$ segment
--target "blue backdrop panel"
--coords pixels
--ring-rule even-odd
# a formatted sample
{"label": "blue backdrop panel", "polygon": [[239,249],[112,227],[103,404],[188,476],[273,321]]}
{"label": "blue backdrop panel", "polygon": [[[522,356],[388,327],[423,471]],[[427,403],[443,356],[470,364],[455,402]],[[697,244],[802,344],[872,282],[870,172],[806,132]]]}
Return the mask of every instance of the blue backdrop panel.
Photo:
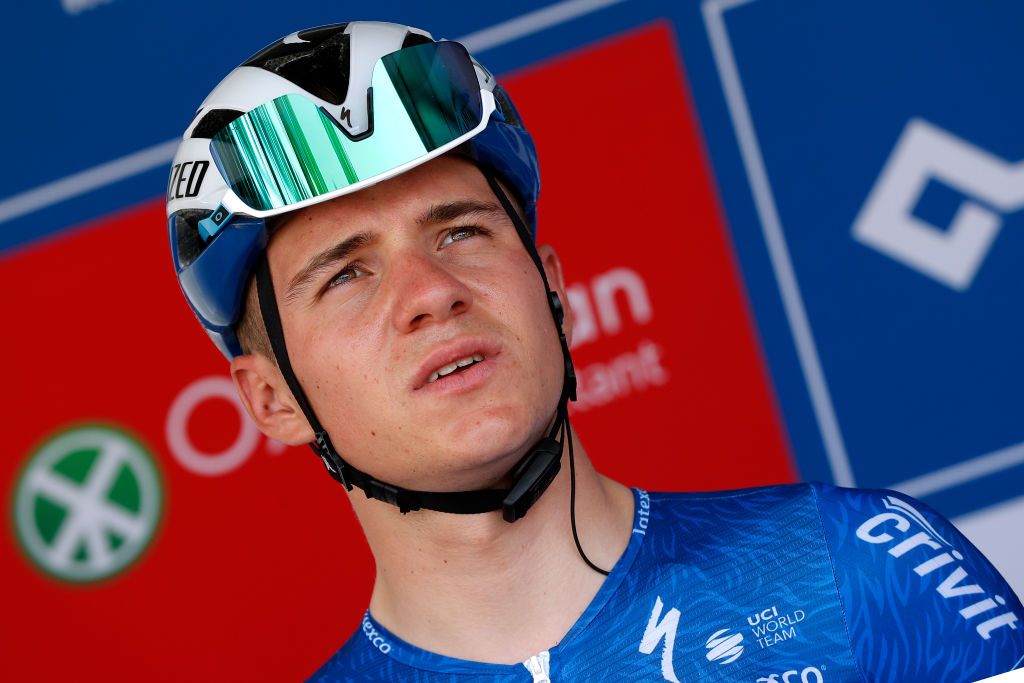
{"label": "blue backdrop panel", "polygon": [[865,486],[895,486],[936,503],[948,514],[961,513],[1024,492],[1024,365],[1020,361],[1024,329],[1019,303],[1024,290],[1017,264],[1024,251],[1024,176],[1023,91],[1015,84],[1024,65],[1024,45],[1018,39],[1024,8],[1020,3],[905,2],[707,1],[682,16],[683,45],[728,214],[803,476]]}

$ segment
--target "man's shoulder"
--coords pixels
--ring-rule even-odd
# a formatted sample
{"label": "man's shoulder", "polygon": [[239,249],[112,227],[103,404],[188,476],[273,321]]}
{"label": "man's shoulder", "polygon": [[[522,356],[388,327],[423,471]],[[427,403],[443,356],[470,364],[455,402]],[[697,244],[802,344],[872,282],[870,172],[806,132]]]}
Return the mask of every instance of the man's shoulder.
{"label": "man's shoulder", "polygon": [[817,514],[813,484],[797,483],[727,490],[690,492],[661,492],[641,493],[639,512],[643,514],[647,505],[650,509],[651,523],[668,532],[690,536],[715,529],[722,531],[726,538],[737,542],[762,540],[767,542],[788,530],[809,529],[817,526]]}
{"label": "man's shoulder", "polygon": [[992,585],[1006,586],[1006,582],[982,553],[956,527],[950,520],[923,501],[898,491],[885,489],[846,488],[814,483],[814,490],[825,536],[837,563],[841,559],[846,567],[855,567],[861,575],[887,578],[909,576],[932,581],[949,573],[959,577],[968,574]]}
{"label": "man's shoulder", "polygon": [[832,604],[842,616],[838,629],[845,631],[860,669],[884,681],[971,680],[1011,669],[1024,655],[1024,608],[997,569],[949,520],[922,501],[894,490],[838,487],[817,482],[704,493],[650,493],[651,526],[664,525],[654,562],[672,568],[713,564],[716,578],[735,564],[740,572],[756,566],[758,586],[778,585],[791,593],[798,589],[800,576],[812,587],[802,592],[799,607],[822,615],[825,604]]}
{"label": "man's shoulder", "polygon": [[[698,519],[704,517],[722,522],[738,523],[779,521],[780,517],[797,510],[811,513],[829,528],[841,531],[847,529],[855,522],[873,518],[878,514],[901,515],[933,534],[940,527],[954,534],[956,529],[946,518],[923,502],[895,490],[843,487],[814,481],[724,490],[691,492],[650,492],[649,497],[650,503],[664,511]],[[729,517],[721,517],[723,509],[732,512]]]}
{"label": "man's shoulder", "polygon": [[[853,646],[863,670],[891,672],[896,680],[961,680],[1010,670],[1024,654],[1024,610],[1014,592],[988,559],[947,518],[920,500],[897,491],[882,489],[855,489],[815,485],[819,511]],[[884,649],[879,646],[880,638],[890,644]]]}
{"label": "man's shoulder", "polygon": [[758,565],[760,573],[786,573],[788,567],[812,567],[821,576],[830,576],[829,558],[823,536],[816,494],[812,485],[803,483],[709,492],[657,492],[640,495],[637,526],[649,539],[640,564],[646,568],[685,573],[688,567],[701,567],[711,557],[736,573]]}
{"label": "man's shoulder", "polygon": [[663,491],[641,492],[641,504],[643,497],[648,496],[651,503],[661,507],[697,509],[718,506],[727,506],[739,509],[746,507],[754,513],[766,505],[777,504],[784,501],[804,500],[813,495],[811,488],[822,485],[814,483],[789,483],[745,488],[705,491]]}

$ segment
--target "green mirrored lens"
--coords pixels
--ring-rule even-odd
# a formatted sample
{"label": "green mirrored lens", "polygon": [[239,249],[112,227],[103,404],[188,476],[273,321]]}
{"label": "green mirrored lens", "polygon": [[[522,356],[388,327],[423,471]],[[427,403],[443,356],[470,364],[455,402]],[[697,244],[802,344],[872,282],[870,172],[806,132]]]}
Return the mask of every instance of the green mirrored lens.
{"label": "green mirrored lens", "polygon": [[247,205],[263,210],[284,206],[332,191],[359,180],[344,151],[343,134],[309,99],[295,95],[286,95],[253,110],[233,122],[214,136],[211,145],[217,159],[232,188]]}
{"label": "green mirrored lens", "polygon": [[425,147],[429,150],[438,148],[471,130],[481,121],[482,109],[479,87],[469,56],[459,43],[446,42],[437,44],[427,44],[394,52],[382,58],[380,62],[386,69],[389,81],[402,103],[405,111]]}
{"label": "green mirrored lens", "polygon": [[388,55],[376,64],[372,78],[372,134],[358,141],[351,140],[331,118],[314,103],[301,95],[284,95],[239,117],[212,138],[211,151],[229,184],[242,201],[254,209],[269,210],[289,206],[374,177],[423,156],[475,129],[482,119],[482,103],[476,78],[466,50],[454,42],[414,46]]}

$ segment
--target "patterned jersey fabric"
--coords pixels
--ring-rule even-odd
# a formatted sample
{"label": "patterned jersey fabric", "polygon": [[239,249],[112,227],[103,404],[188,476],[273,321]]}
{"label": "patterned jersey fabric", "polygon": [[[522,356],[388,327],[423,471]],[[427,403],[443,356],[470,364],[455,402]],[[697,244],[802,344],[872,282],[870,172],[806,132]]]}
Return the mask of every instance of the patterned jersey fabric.
{"label": "patterned jersey fabric", "polygon": [[[357,632],[310,680],[320,683],[351,681],[469,682],[570,681],[744,681],[751,683],[830,683],[842,681],[973,681],[1021,666],[1024,658],[1024,608],[995,568],[945,519],[916,500],[891,491],[844,489],[821,484],[797,484],[708,494],[634,492],[636,507],[631,542],[584,613],[559,643],[518,665],[498,665],[455,659],[428,652],[398,639],[367,612]],[[1007,530],[1007,543],[1018,532]]]}

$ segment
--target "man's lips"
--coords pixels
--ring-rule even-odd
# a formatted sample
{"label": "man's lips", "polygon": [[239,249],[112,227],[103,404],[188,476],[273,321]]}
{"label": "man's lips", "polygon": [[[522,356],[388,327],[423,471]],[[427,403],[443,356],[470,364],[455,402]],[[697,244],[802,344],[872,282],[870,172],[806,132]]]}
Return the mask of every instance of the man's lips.
{"label": "man's lips", "polygon": [[[498,355],[500,351],[499,345],[492,341],[475,337],[457,339],[440,345],[428,354],[415,373],[411,388],[415,391],[427,386],[432,375],[444,367],[463,359],[477,355],[482,356],[484,363]],[[445,378],[441,377],[439,381]]]}

